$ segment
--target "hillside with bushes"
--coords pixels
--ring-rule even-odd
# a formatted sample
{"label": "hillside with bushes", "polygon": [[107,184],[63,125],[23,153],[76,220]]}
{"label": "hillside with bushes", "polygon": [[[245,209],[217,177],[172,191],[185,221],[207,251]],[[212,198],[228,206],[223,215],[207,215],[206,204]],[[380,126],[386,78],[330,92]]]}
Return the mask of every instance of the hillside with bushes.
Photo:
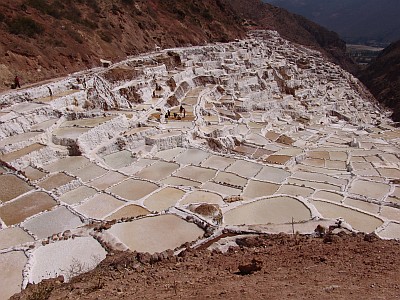
{"label": "hillside with bushes", "polygon": [[304,45],[311,46],[325,53],[327,57],[351,70],[353,66],[345,59],[344,44],[337,35],[301,17],[292,15],[284,10],[264,4],[259,0],[207,0],[203,1],[163,0],[117,0],[113,1],[99,0],[2,0],[0,4],[0,33],[2,37],[0,41],[0,89],[4,90],[9,88],[15,75],[19,75],[23,85],[30,83],[61,76],[77,71],[99,66],[99,58],[115,61],[120,61],[128,56],[155,50],[156,47],[166,48],[180,46],[198,45],[213,42],[222,42],[243,37],[248,29],[265,28],[277,30],[287,38]]}

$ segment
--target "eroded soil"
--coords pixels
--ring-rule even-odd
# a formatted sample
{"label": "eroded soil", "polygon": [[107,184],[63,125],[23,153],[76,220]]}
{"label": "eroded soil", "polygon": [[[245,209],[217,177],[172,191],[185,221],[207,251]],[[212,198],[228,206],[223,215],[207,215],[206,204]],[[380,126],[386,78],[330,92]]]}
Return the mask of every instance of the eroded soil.
{"label": "eroded soil", "polygon": [[[186,250],[178,256],[173,256],[168,252],[153,256],[128,252],[112,253],[93,271],[74,278],[70,283],[62,283],[55,278],[37,285],[31,285],[19,295],[15,295],[12,299],[198,299],[357,299],[361,296],[365,299],[400,299],[400,241],[382,241],[373,235],[339,234],[324,239],[299,236],[278,235],[238,237],[235,242],[241,246],[231,247],[227,253],[205,250]],[[245,276],[239,273],[239,266],[251,265],[253,260],[261,269]]]}

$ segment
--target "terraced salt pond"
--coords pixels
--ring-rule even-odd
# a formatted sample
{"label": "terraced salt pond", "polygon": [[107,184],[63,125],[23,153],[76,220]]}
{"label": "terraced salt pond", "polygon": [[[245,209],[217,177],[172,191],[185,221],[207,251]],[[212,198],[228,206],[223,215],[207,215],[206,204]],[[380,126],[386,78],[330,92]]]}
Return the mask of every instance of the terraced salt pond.
{"label": "terraced salt pond", "polygon": [[19,223],[23,221],[27,218],[42,212],[50,209],[57,205],[53,198],[47,194],[43,192],[35,192],[19,197],[18,199],[11,202],[7,203],[0,207],[0,217],[3,222],[8,226],[14,225]]}
{"label": "terraced salt pond", "polygon": [[131,222],[116,224],[108,231],[115,236],[131,250],[133,251],[154,253],[155,252],[161,252],[168,249],[173,249],[181,245],[186,242],[194,241],[203,235],[204,231],[192,223],[188,223],[177,216],[171,215],[163,215],[159,216],[139,219]]}
{"label": "terraced salt pond", "polygon": [[187,196],[179,202],[180,207],[181,206],[194,203],[203,203],[214,204],[223,205],[224,203],[223,198],[219,195],[220,194],[203,191],[195,191],[185,195]]}
{"label": "terraced salt pond", "polygon": [[133,201],[138,200],[150,194],[159,188],[159,186],[153,183],[147,181],[131,179],[128,179],[116,185],[109,189],[110,192],[115,194],[127,200]]}
{"label": "terraced salt pond", "polygon": [[10,138],[5,138],[0,141],[0,148],[5,147],[5,146],[15,144],[21,142],[27,141],[31,139],[32,139],[42,133],[38,132],[27,132],[22,134],[21,134],[9,137]]}
{"label": "terraced salt pond", "polygon": [[14,251],[6,253],[0,255],[0,263],[1,267],[0,278],[0,294],[1,299],[7,299],[13,295],[21,290],[23,278],[22,273],[23,270],[27,261],[27,257],[25,255],[23,251]]}
{"label": "terraced salt pond", "polygon": [[267,224],[276,224],[289,223],[293,220],[296,222],[306,221],[311,219],[311,210],[301,202],[292,197],[274,197],[256,201],[251,203],[245,204],[237,208],[232,209],[224,214],[224,223],[227,225],[239,225],[244,224],[248,225]]}
{"label": "terraced salt pond", "polygon": [[[400,238],[400,130],[386,117],[386,112],[371,102],[355,78],[315,53],[304,48],[299,49],[272,32],[258,33],[249,40],[196,48],[172,49],[180,58],[182,64],[172,70],[162,64],[156,65],[152,53],[119,64],[141,65],[139,73],[132,74],[133,81],[121,81],[117,78],[102,76],[113,69],[94,70],[87,77],[87,87],[99,93],[88,100],[88,91],[72,77],[52,84],[62,98],[42,99],[48,96],[47,86],[24,90],[24,97],[19,97],[19,90],[4,94],[0,99],[0,215],[0,300],[25,287],[27,283],[62,274],[68,277],[76,272],[77,266],[92,268],[103,258],[109,249],[130,249],[138,251],[159,252],[169,249],[181,250],[184,243],[200,245],[224,231],[273,233],[298,231],[303,234],[312,234],[318,223],[328,227],[341,219],[346,230],[373,232],[384,238]],[[123,88],[134,89],[140,105],[130,101],[117,92]],[[296,67],[298,60],[310,61],[310,68],[305,69]],[[235,69],[222,68],[226,60],[234,61]],[[214,62],[206,68],[200,66],[208,59]],[[287,95],[282,87],[289,86],[293,93]],[[292,80],[278,79],[272,74],[279,74]],[[81,90],[68,90],[71,82]],[[40,98],[47,104],[35,103]]]}
{"label": "terraced salt pond", "polygon": [[159,212],[169,208],[170,207],[175,206],[175,205],[185,194],[185,192],[179,189],[168,187],[167,187],[153,194],[147,198],[146,199],[143,204],[147,208],[152,211],[155,211]]}
{"label": "terraced salt pond", "polygon": [[132,153],[128,151],[120,151],[104,156],[103,158],[105,163],[110,167],[114,169],[116,169],[127,166],[131,164],[135,161],[133,157],[132,158]]}
{"label": "terraced salt pond", "polygon": [[335,204],[327,202],[314,200],[312,203],[322,215],[327,218],[342,218],[348,222],[354,229],[365,232],[371,232],[373,231],[383,224],[382,220],[374,216]]}
{"label": "terraced salt pond", "polygon": [[[33,254],[34,258],[32,265],[31,274],[29,278],[29,282],[39,282],[44,279],[49,278],[53,278],[62,275],[67,280],[82,268],[86,271],[93,269],[99,262],[105,258],[106,252],[102,246],[97,241],[91,237],[80,237],[78,238],[65,240],[39,247]],[[64,250],[68,248],[68,252]]]}
{"label": "terraced salt pond", "polygon": [[0,203],[9,201],[33,189],[33,187],[29,186],[26,182],[16,176],[12,175],[0,175]]}

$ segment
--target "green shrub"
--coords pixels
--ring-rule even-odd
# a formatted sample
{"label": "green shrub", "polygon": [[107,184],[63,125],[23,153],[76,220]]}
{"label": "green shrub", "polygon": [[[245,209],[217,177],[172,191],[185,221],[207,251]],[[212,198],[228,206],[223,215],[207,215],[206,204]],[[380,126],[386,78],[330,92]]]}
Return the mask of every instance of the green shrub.
{"label": "green shrub", "polygon": [[46,0],[28,0],[25,5],[31,6],[32,7],[38,10],[43,13],[46,13],[46,15],[48,11],[50,6],[47,2]]}
{"label": "green shrub", "polygon": [[83,43],[83,39],[81,35],[82,34],[80,34],[76,31],[72,29],[68,29],[68,34],[77,42],[81,44]]}
{"label": "green shrub", "polygon": [[90,20],[86,18],[84,19],[82,19],[80,23],[86,27],[90,28],[91,29],[96,29],[98,28],[98,24],[97,23]]}
{"label": "green shrub", "polygon": [[97,13],[99,13],[101,11],[99,6],[98,5],[97,0],[86,0],[86,4],[90,7]]}
{"label": "green shrub", "polygon": [[63,12],[62,16],[66,19],[67,19],[76,24],[81,23],[82,21],[82,17],[81,12],[74,6],[69,9]]}
{"label": "green shrub", "polygon": [[173,8],[172,10],[175,15],[176,15],[178,20],[184,20],[186,16],[185,12],[177,8]]}
{"label": "green shrub", "polygon": [[18,34],[29,36],[27,37],[32,37],[36,35],[37,34],[41,34],[44,30],[43,26],[32,19],[28,17],[17,17],[8,22],[8,24],[9,32],[13,34],[20,35]]}
{"label": "green shrub", "polygon": [[211,21],[213,19],[212,15],[211,15],[209,10],[208,9],[204,9],[202,12],[202,15],[206,20]]}
{"label": "green shrub", "polygon": [[61,40],[56,39],[52,38],[50,39],[49,40],[48,38],[47,43],[50,45],[54,47],[66,47],[66,44]]}
{"label": "green shrub", "polygon": [[111,43],[113,39],[112,40],[112,36],[109,32],[101,31],[99,33],[100,38],[104,41],[108,43]]}

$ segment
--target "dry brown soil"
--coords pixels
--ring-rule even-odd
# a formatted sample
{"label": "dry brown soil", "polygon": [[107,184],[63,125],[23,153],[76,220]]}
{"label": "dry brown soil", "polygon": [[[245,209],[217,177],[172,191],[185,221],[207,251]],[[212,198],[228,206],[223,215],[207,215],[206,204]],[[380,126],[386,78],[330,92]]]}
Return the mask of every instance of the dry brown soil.
{"label": "dry brown soil", "polygon": [[[61,283],[56,280],[51,280],[28,288],[21,294],[15,296],[11,299],[172,299],[360,299],[400,299],[400,241],[384,241],[373,236],[338,234],[326,240],[317,238],[281,235],[249,237],[241,236],[238,244],[242,246],[232,248],[225,254],[203,250],[184,251],[179,257],[163,254],[150,259],[150,255],[131,253],[112,253],[93,271],[75,278],[69,283]],[[254,258],[261,270],[248,275],[241,275],[238,268],[251,263]],[[161,256],[165,257],[156,263]]]}

